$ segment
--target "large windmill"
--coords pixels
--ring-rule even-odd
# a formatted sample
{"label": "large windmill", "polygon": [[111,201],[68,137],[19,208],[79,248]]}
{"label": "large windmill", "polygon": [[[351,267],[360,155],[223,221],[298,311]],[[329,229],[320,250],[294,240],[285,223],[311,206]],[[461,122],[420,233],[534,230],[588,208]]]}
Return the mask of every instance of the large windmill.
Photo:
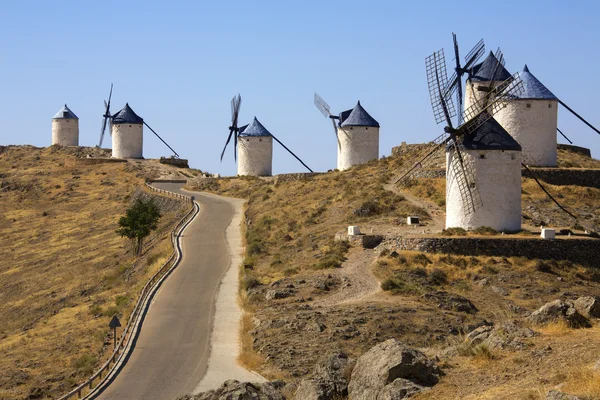
{"label": "large windmill", "polygon": [[278,143],[312,173],[313,171],[296,155],[276,137],[271,133],[255,118],[250,124],[239,127],[238,121],[241,103],[241,95],[234,96],[231,102],[231,123],[228,136],[220,157],[221,161],[229,144],[233,137],[233,147],[234,159],[238,164],[238,175],[256,175],[258,176],[271,175],[272,167],[272,139]]}
{"label": "large windmill", "polygon": [[[523,91],[522,79],[516,74],[501,82],[493,79],[468,108],[463,112],[454,105],[452,93],[457,92],[458,102],[462,102],[462,75],[469,72],[465,66],[471,66],[482,53],[482,45],[478,44],[468,55],[464,67],[457,63],[456,76],[449,80],[447,76],[446,65],[443,49],[426,58],[426,68],[429,92],[435,119],[438,124],[445,121],[444,133],[433,140],[429,146],[405,161],[405,166],[396,179],[396,183],[406,184],[423,168],[433,161],[440,152],[446,149],[447,189],[447,226],[461,226],[467,228],[482,224],[501,230],[512,230],[512,226],[505,227],[502,223],[506,213],[511,213],[511,220],[517,220],[520,229],[520,147],[492,117],[499,110]],[[498,187],[494,193],[486,174],[490,173],[490,178],[497,171],[498,163],[509,169],[505,174],[512,187]],[[490,71],[493,77],[503,68],[502,53],[497,51],[498,64]],[[499,190],[503,193],[498,204],[494,199]],[[487,186],[484,194],[480,188],[482,184]],[[509,209],[501,210],[506,204],[510,205]],[[452,119],[458,116],[456,126]],[[487,157],[489,165],[482,164]],[[458,57],[458,46],[455,50]],[[510,193],[508,200],[506,193]]]}

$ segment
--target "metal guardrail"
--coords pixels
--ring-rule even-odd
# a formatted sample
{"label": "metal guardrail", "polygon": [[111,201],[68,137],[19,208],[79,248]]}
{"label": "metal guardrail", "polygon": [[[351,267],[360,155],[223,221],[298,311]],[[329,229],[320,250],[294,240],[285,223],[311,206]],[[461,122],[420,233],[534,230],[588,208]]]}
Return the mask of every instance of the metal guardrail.
{"label": "metal guardrail", "polygon": [[199,211],[199,207],[194,201],[193,197],[167,191],[153,187],[146,183],[146,187],[153,191],[192,203],[192,208],[175,226],[171,232],[171,239],[173,246],[173,251],[169,258],[144,286],[134,309],[131,314],[114,351],[106,362],[89,378],[68,393],[58,398],[58,400],[66,400],[74,398],[81,399],[86,399],[105,383],[108,377],[116,373],[126,355],[132,350],[131,345],[139,330],[140,324],[143,319],[148,301],[166,277],[176,266],[181,256],[181,250],[178,243],[178,238],[181,232]]}

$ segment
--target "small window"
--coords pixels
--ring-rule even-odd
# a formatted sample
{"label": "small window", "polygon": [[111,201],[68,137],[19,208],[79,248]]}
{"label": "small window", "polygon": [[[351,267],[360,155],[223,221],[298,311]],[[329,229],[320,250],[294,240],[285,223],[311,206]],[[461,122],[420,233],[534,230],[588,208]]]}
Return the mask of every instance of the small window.
{"label": "small window", "polygon": [[485,159],[485,157],[486,159],[485,154],[480,154],[479,158],[481,159]]}
{"label": "small window", "polygon": [[550,102],[548,105],[548,108],[552,108],[552,104]]}
{"label": "small window", "polygon": [[259,141],[262,142],[262,138],[259,138]]}
{"label": "small window", "polygon": [[511,154],[511,160],[515,160],[516,158],[515,154]]}
{"label": "small window", "polygon": [[527,108],[531,108],[531,103],[527,103],[526,106]]}

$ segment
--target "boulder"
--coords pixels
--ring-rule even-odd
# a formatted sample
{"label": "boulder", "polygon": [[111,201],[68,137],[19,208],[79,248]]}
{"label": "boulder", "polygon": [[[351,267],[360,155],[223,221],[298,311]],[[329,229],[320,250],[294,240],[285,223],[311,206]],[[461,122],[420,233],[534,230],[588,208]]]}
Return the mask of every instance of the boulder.
{"label": "boulder", "polygon": [[586,317],[600,318],[600,298],[596,297],[588,296],[584,296],[578,298],[573,304],[574,308],[582,315]]}
{"label": "boulder", "polygon": [[287,288],[285,289],[275,289],[269,290],[267,291],[265,296],[266,300],[281,299],[282,299],[295,295],[295,291],[296,290]]}
{"label": "boulder", "polygon": [[580,400],[582,399],[576,396],[567,394],[563,392],[556,390],[550,390],[547,394],[545,399],[548,400]]}
{"label": "boulder", "polygon": [[407,399],[422,391],[426,388],[406,379],[398,378],[391,383],[385,386],[378,396],[376,400],[400,400]]}
{"label": "boulder", "polygon": [[240,382],[236,380],[228,380],[220,387],[216,389],[194,395],[188,395],[178,398],[178,400],[286,400],[279,390],[281,386],[280,382],[264,383],[258,383]]}
{"label": "boulder", "polygon": [[331,400],[347,396],[348,392],[348,378],[344,372],[352,366],[352,360],[348,358],[346,354],[342,352],[338,352],[330,355],[321,363],[317,364],[311,378],[303,380],[299,385],[295,394],[295,398],[306,400]]}
{"label": "boulder", "polygon": [[407,347],[395,339],[390,339],[372,348],[358,359],[352,373],[348,390],[350,400],[369,400],[376,399],[386,386],[398,379],[408,380],[419,386],[434,386],[443,374],[439,368],[420,351]]}
{"label": "boulder", "polygon": [[590,325],[586,318],[575,309],[572,303],[561,301],[563,300],[556,300],[546,304],[531,314],[527,319],[531,322],[538,325],[542,325],[562,319],[564,319],[572,328],[586,327]]}
{"label": "boulder", "polygon": [[521,350],[529,347],[525,340],[526,339],[539,335],[531,329],[520,326],[516,321],[509,321],[497,326],[484,325],[475,329],[468,334],[466,339],[477,345],[481,343],[486,344],[489,348]]}

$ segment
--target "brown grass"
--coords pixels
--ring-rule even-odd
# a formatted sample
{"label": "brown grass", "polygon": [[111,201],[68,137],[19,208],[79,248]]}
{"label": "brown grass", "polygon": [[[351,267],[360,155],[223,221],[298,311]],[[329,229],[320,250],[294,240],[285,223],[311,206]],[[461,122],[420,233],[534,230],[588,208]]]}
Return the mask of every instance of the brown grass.
{"label": "brown grass", "polygon": [[132,256],[127,242],[115,233],[118,219],[129,205],[130,197],[144,182],[127,164],[108,164],[82,165],[68,151],[56,147],[41,149],[26,147],[10,147],[0,155],[1,186],[0,193],[0,247],[3,261],[0,265],[0,398],[25,398],[35,387],[46,395],[57,396],[84,379],[101,363],[103,353],[113,347],[107,323],[116,313],[124,325],[141,288],[151,274],[163,263],[170,251],[170,241],[166,239],[170,224],[175,221],[175,213],[168,213],[163,217],[156,246],[137,263]]}
{"label": "brown grass", "polygon": [[566,372],[567,378],[562,387],[561,390],[567,393],[576,395],[586,399],[600,399],[600,371],[595,370],[591,367],[583,366],[570,368]]}

